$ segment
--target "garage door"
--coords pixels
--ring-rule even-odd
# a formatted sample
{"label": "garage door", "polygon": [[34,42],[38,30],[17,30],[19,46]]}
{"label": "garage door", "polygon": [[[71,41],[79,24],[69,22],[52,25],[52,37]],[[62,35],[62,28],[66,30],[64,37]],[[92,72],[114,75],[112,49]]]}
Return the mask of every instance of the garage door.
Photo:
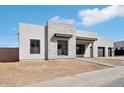
{"label": "garage door", "polygon": [[105,48],[103,47],[98,47],[98,57],[104,57],[105,55]]}
{"label": "garage door", "polygon": [[112,56],[112,48],[108,48],[108,56]]}

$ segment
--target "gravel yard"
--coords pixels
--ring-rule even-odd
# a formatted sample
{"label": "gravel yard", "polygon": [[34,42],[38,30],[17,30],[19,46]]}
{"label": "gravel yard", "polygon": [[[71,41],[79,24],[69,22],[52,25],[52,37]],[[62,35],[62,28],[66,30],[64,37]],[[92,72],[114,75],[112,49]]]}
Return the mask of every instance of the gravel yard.
{"label": "gravel yard", "polygon": [[67,76],[85,72],[97,70],[107,68],[107,67],[100,65],[89,63],[80,60],[72,59],[66,59],[64,60],[42,61],[37,62],[33,61],[29,62],[14,62],[4,63],[0,63],[0,86],[23,86],[23,85],[35,83],[40,82],[47,80],[56,78],[57,77]]}

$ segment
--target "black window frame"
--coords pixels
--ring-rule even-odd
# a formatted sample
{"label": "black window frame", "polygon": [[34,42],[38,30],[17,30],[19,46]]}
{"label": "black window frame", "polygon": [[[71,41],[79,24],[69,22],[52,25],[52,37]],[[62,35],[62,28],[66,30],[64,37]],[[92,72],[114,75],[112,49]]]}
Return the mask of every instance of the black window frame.
{"label": "black window frame", "polygon": [[[30,54],[40,54],[40,39],[30,39]],[[35,50],[34,52],[32,48],[34,47],[38,47],[39,48],[37,53]],[[34,44],[31,42],[35,42],[35,41],[39,43]],[[32,45],[33,45],[33,46],[32,47]]]}
{"label": "black window frame", "polygon": [[[64,40],[57,40],[57,55],[60,56],[68,56],[68,49],[69,51],[68,45],[68,41]],[[66,44],[66,51],[65,49],[66,53],[65,54],[63,50],[61,55],[59,52],[59,49],[63,47],[59,45],[59,42],[65,42]]]}

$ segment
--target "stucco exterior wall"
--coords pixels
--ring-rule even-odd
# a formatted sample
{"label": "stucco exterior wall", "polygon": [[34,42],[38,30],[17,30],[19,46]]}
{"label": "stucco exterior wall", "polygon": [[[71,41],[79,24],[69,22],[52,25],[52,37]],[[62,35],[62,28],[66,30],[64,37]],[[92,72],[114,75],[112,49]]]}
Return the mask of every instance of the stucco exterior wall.
{"label": "stucco exterior wall", "polygon": [[[86,31],[77,30],[76,33],[77,38],[78,37],[82,37],[93,38],[98,38],[98,36],[96,32],[92,32]],[[78,41],[78,39],[76,43],[80,44],[84,44],[85,46],[85,52],[84,57],[91,57],[91,49],[90,51],[91,44],[95,41]]]}
{"label": "stucco exterior wall", "polygon": [[83,37],[96,38],[98,37],[97,34],[98,33],[85,31],[77,30],[76,32],[76,36]]}
{"label": "stucco exterior wall", "polygon": [[5,62],[8,61],[6,62],[14,61],[18,61],[19,59],[19,48],[0,48],[0,60],[1,62]]}
{"label": "stucco exterior wall", "polygon": [[[105,47],[105,57],[108,57],[108,49],[109,47],[112,48],[114,47],[113,42],[111,39],[108,39],[98,38],[98,40],[94,42],[94,49],[93,47],[94,51],[94,57],[98,57],[98,47]],[[112,57],[114,55],[114,51],[112,51]]]}
{"label": "stucco exterior wall", "polygon": [[[22,60],[33,60],[31,59],[36,60],[41,60],[45,59],[45,28],[44,26],[36,25],[28,24],[20,23],[19,26],[19,33],[20,31],[19,36],[19,59]],[[36,39],[40,40],[40,54],[30,54],[30,39]]]}
{"label": "stucco exterior wall", "polygon": [[[63,58],[75,58],[76,56],[76,33],[75,26],[67,24],[52,22],[48,22],[48,59]],[[65,56],[57,55],[57,40],[66,40],[63,38],[55,38],[53,37],[55,33],[67,34],[72,35],[73,35],[72,38],[66,39],[68,42],[68,56]]]}

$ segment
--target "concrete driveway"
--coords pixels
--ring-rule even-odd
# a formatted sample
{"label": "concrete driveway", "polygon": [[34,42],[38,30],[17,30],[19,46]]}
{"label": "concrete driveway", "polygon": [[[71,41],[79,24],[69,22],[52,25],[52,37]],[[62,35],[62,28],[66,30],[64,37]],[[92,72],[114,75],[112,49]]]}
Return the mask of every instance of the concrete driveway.
{"label": "concrete driveway", "polygon": [[116,56],[112,57],[104,57],[110,59],[114,59],[124,61],[124,56]]}
{"label": "concrete driveway", "polygon": [[[118,67],[106,69],[95,71],[85,73],[79,74],[72,76],[57,78],[56,79],[43,82],[30,85],[26,85],[26,86],[31,87],[100,87],[105,86],[103,87],[108,86],[118,86],[118,83],[120,83],[120,81],[124,80],[124,75],[123,70],[124,72],[124,66],[119,66],[121,67]],[[124,85],[123,83],[119,86],[123,85],[122,86]]]}
{"label": "concrete driveway", "polygon": [[117,79],[110,82],[106,83],[103,85],[101,86],[106,87],[124,87],[124,77]]}

